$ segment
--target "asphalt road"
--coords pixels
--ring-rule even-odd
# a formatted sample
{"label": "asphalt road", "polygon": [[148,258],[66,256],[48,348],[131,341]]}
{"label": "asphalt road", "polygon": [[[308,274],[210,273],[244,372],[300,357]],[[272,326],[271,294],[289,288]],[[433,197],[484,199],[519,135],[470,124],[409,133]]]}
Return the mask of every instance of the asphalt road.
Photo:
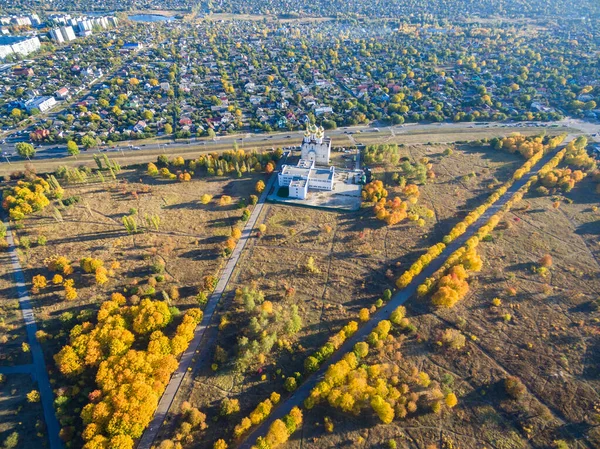
{"label": "asphalt road", "polygon": [[9,245],[9,250],[18,297],[22,313],[26,328],[29,345],[33,360],[33,369],[31,373],[38,384],[47,432],[50,445],[50,449],[62,449],[63,445],[59,436],[60,426],[53,407],[54,397],[52,388],[50,384],[43,353],[41,346],[36,337],[37,327],[22,269],[16,250],[12,233],[9,226],[9,222],[4,222],[7,230],[6,235],[6,239]]}
{"label": "asphalt road", "polygon": [[[538,128],[542,130],[557,126],[573,127],[585,133],[594,134],[600,132],[600,124],[591,123],[573,119],[565,119],[555,122],[474,122],[423,124],[410,124],[378,127],[374,126],[361,126],[347,127],[326,131],[328,137],[341,137],[345,136],[360,143],[361,137],[389,134],[396,137],[406,134],[417,132],[461,131],[511,128],[511,132],[519,128],[525,129]],[[166,153],[171,153],[177,150],[194,149],[205,149],[210,152],[213,147],[227,145],[232,148],[235,142],[240,148],[258,146],[268,146],[271,141],[277,142],[277,146],[296,146],[300,142],[305,131],[292,131],[268,134],[263,133],[257,134],[250,133],[219,136],[214,139],[208,138],[192,138],[187,140],[169,141],[158,143],[146,143],[134,140],[116,143],[114,148],[82,150],[82,154],[100,153],[105,151],[109,153],[134,153],[140,150],[162,151]],[[35,160],[49,160],[70,157],[66,150],[66,144],[54,144],[52,145],[38,145]],[[15,144],[20,141],[28,141],[27,137],[23,135],[8,138],[4,144],[0,144],[0,163],[6,163],[6,155],[12,161],[24,161],[15,152]],[[289,145],[285,144],[289,138]]]}
{"label": "asphalt road", "polygon": [[177,369],[171,378],[160,401],[151,423],[145,431],[138,444],[137,449],[150,449],[160,430],[185,376],[189,371],[194,359],[201,351],[200,346],[202,342],[206,346],[210,346],[210,342],[203,341],[206,334],[216,324],[211,324],[213,316],[248,240],[251,236],[253,229],[265,203],[268,194],[272,188],[277,177],[275,171],[270,177],[264,190],[261,194],[257,203],[254,207],[248,220],[245,225],[240,238],[219,278],[216,288],[209,298],[203,313],[203,319],[196,329],[194,337],[187,349],[182,355]]}
{"label": "asphalt road", "polygon": [[239,449],[250,449],[258,437],[266,434],[271,423],[277,419],[283,418],[295,406],[302,407],[304,399],[308,397],[313,388],[322,380],[329,366],[341,360],[344,355],[353,350],[354,345],[360,341],[364,341],[381,320],[388,319],[393,310],[402,305],[416,293],[417,288],[426,278],[431,276],[441,267],[448,256],[459,248],[505,204],[512,195],[528,181],[531,176],[553,156],[554,152],[545,157],[534,167],[536,171],[532,170],[520,180],[514,183],[500,199],[493,205],[473,224],[467,230],[464,234],[448,245],[440,256],[427,267],[405,288],[397,292],[384,307],[380,309],[349,339],[327,360],[323,363],[319,369],[305,380],[295,392],[274,409],[267,419],[252,431],[239,445]]}

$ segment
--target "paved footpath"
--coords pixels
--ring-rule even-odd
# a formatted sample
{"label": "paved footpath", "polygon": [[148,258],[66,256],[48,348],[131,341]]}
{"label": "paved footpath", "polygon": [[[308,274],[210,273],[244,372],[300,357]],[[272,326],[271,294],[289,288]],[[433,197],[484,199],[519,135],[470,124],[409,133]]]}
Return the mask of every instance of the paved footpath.
{"label": "paved footpath", "polygon": [[240,238],[219,278],[216,288],[209,298],[203,313],[203,319],[196,329],[194,337],[187,349],[181,356],[178,367],[167,386],[156,410],[153,419],[138,443],[137,449],[150,449],[165,419],[186,374],[190,370],[194,356],[199,354],[202,341],[211,324],[212,317],[225,290],[242,252],[251,234],[265,203],[267,196],[272,189],[278,173],[274,172],[270,177],[265,188],[253,209]]}
{"label": "paved footpath", "polygon": [[49,441],[51,449],[62,449],[63,445],[59,436],[60,426],[55,414],[53,403],[54,402],[53,391],[50,384],[43,353],[41,346],[35,335],[38,330],[32,308],[28,289],[25,283],[23,271],[18,257],[12,233],[8,222],[4,222],[7,230],[6,239],[9,245],[9,251],[15,280],[15,284],[23,317],[26,327],[29,345],[33,360],[33,370],[30,371],[38,384]]}
{"label": "paved footpath", "polygon": [[433,261],[405,288],[400,290],[380,309],[350,338],[327,360],[320,367],[316,372],[309,376],[291,396],[285,400],[257,427],[239,444],[239,449],[250,449],[258,437],[266,434],[271,423],[277,419],[281,419],[296,406],[302,408],[304,399],[308,396],[317,383],[323,380],[328,367],[341,360],[345,354],[352,351],[355,344],[360,341],[364,341],[381,320],[388,319],[393,310],[402,305],[416,293],[417,288],[426,278],[430,276],[441,267],[449,255],[459,248],[505,204],[519,188],[523,186],[556,152],[552,152],[546,156],[527,174],[520,180],[515,182],[499,200],[493,205],[474,223],[469,227],[465,233],[448,245],[440,256]]}

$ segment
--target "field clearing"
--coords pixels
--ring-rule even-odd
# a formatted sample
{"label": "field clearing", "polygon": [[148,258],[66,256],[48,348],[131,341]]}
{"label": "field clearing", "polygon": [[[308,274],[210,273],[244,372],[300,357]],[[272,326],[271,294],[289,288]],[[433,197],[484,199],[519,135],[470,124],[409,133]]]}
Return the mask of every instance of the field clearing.
{"label": "field clearing", "polygon": [[[433,126],[413,128],[410,126],[406,125],[401,131],[395,131],[394,136],[388,131],[377,133],[363,132],[352,136],[357,143],[369,145],[370,144],[395,143],[410,144],[441,144],[457,142],[468,142],[508,135],[512,133],[519,133],[526,136],[539,135],[542,131],[551,136],[576,131],[568,127],[547,128],[543,129],[532,127],[492,127],[488,128],[475,126],[471,129],[464,129],[439,126]],[[338,143],[334,139],[334,144]]]}
{"label": "field clearing", "polygon": [[[417,328],[417,334],[406,342],[402,351],[404,360],[411,361],[437,379],[451,379],[460,403],[451,414],[443,413],[441,422],[435,415],[427,414],[386,425],[380,424],[377,419],[354,419],[327,406],[320,406],[305,414],[306,425],[288,446],[292,448],[355,447],[379,448],[392,438],[402,447],[417,448],[450,440],[454,446],[474,448],[495,447],[512,448],[551,447],[555,440],[566,440],[571,448],[598,447],[600,434],[594,420],[598,402],[600,362],[597,354],[600,316],[593,304],[600,287],[598,257],[600,253],[598,238],[600,216],[590,208],[598,203],[593,183],[585,180],[566,196],[574,203],[561,203],[559,210],[553,209],[551,198],[529,195],[493,234],[493,241],[480,244],[484,262],[484,270],[471,281],[471,293],[452,310],[432,311],[426,299],[411,301],[407,307],[409,316]],[[436,345],[443,331],[450,328],[458,329],[468,337],[466,347],[460,350],[445,349]],[[504,391],[503,380],[510,375],[519,377],[528,389],[519,400],[510,399]],[[542,277],[531,269],[544,254],[552,254],[553,263],[548,276]],[[334,422],[335,430],[331,435],[323,429],[323,416],[329,416]],[[492,306],[492,298],[502,298],[501,307]],[[514,297],[507,293],[508,287],[517,289]],[[510,320],[503,318],[508,312]]]}
{"label": "field clearing", "polygon": [[[204,276],[217,274],[224,261],[220,256],[222,246],[241,216],[237,204],[240,199],[246,199],[256,182],[263,175],[253,175],[241,180],[225,178],[199,180],[183,183],[153,179],[135,170],[125,170],[119,177],[119,183],[98,183],[66,185],[65,197],[79,197],[79,202],[61,211],[62,221],[57,221],[51,207],[27,221],[26,229],[17,232],[19,238],[26,236],[34,243],[41,234],[48,238],[46,245],[22,252],[22,264],[27,270],[26,277],[30,278],[40,272],[48,276],[43,260],[55,254],[67,255],[77,267],[80,258],[91,257],[101,259],[108,265],[115,261],[121,265],[115,271],[115,275],[106,285],[98,286],[93,281],[93,275],[77,274],[75,286],[79,288],[79,298],[71,303],[61,299],[61,288],[53,287],[33,297],[42,329],[53,328],[52,323],[64,312],[97,305],[112,293],[152,275],[151,266],[156,260],[165,264],[165,287],[173,285],[180,287],[180,296],[173,304],[184,308],[195,304],[194,298]],[[128,235],[121,219],[133,212],[137,214],[139,225],[145,225],[143,217],[157,215],[160,219],[160,230],[141,234]],[[224,194],[231,196],[233,202],[225,207],[214,203]],[[199,199],[202,194],[212,194],[216,200],[208,205],[201,204]]]}
{"label": "field clearing", "polygon": [[[531,196],[525,199],[528,208],[517,209],[507,219],[508,228],[495,234],[493,244],[484,245],[486,268],[481,274],[471,296],[452,312],[442,315],[444,319],[455,324],[467,322],[469,331],[480,337],[481,347],[510,372],[520,377],[531,392],[543,400],[554,414],[582,431],[593,422],[592,416],[600,398],[598,346],[600,314],[593,304],[600,290],[598,233],[599,215],[590,208],[599,201],[593,194],[592,183],[585,179],[572,191],[564,196],[573,200],[573,204],[561,203],[559,210],[553,209],[551,198]],[[533,268],[544,254],[551,254],[553,262],[549,275],[543,276],[533,272]],[[588,434],[595,445],[600,444],[600,433],[592,427]],[[498,297],[503,301],[500,307],[491,306],[491,299]],[[515,288],[516,294],[512,297],[505,292],[509,288]]]}
{"label": "field clearing", "polygon": [[[493,240],[479,245],[484,261],[484,270],[471,281],[471,293],[452,310],[433,311],[425,298],[407,303],[408,315],[418,331],[406,341],[402,350],[403,358],[427,372],[435,379],[450,382],[459,397],[459,404],[450,414],[443,411],[441,417],[425,413],[383,426],[375,416],[356,418],[323,404],[305,413],[305,425],[286,448],[386,447],[391,438],[404,448],[443,447],[487,448],[494,447],[517,449],[555,446],[557,440],[565,440],[570,448],[581,449],[600,446],[600,435],[595,418],[600,400],[600,360],[598,356],[600,315],[594,302],[600,289],[600,240],[600,214],[591,208],[599,203],[593,181],[586,179],[567,194],[557,210],[552,205],[553,199],[530,194],[510,213],[492,235]],[[459,329],[467,338],[466,347],[458,350],[442,347],[438,342],[445,329]],[[522,397],[512,400],[505,391],[504,380],[509,376],[517,376],[527,388]],[[551,254],[553,262],[548,275],[535,274],[532,269],[545,254]],[[328,416],[334,424],[333,433],[326,432],[323,422]],[[501,298],[500,307],[492,304],[492,298]]]}
{"label": "field clearing", "polygon": [[[296,291],[292,301],[298,306],[305,327],[294,337],[294,352],[275,348],[261,369],[241,375],[228,364],[214,372],[208,359],[193,378],[186,378],[172,409],[176,411],[183,401],[189,401],[209,415],[217,414],[220,401],[226,397],[239,399],[243,416],[273,390],[281,391],[283,379],[295,372],[303,372],[303,360],[349,321],[355,319],[360,308],[372,306],[386,288],[393,288],[395,279],[403,269],[416,259],[421,250],[438,241],[458,221],[491,193],[490,187],[509,178],[522,161],[515,156],[479,147],[456,147],[452,155],[442,155],[447,146],[418,145],[401,148],[401,155],[415,162],[424,156],[429,157],[436,173],[435,180],[422,186],[419,204],[434,210],[435,216],[421,228],[407,221],[395,226],[387,226],[373,218],[371,207],[365,207],[355,213],[330,212],[311,208],[268,204],[257,221],[266,225],[266,231],[260,237],[249,242],[232,277],[230,293],[221,311],[232,322],[220,332],[216,344],[227,349],[229,361],[235,360],[236,335],[243,323],[237,321],[238,317],[227,312],[233,307],[233,290],[252,284],[263,291],[266,298],[276,303],[281,301],[282,292],[291,287]],[[236,419],[219,418],[219,426],[210,426],[196,443],[205,445],[231,432]],[[392,184],[391,176],[395,170],[390,166],[376,166],[373,171],[376,177]],[[318,271],[313,273],[306,271],[307,262],[311,256]],[[311,436],[303,440],[303,447],[318,447],[310,444]],[[397,188],[390,187],[389,199],[397,193]],[[342,444],[342,440],[334,439],[331,447]],[[162,436],[168,436],[167,425]]]}
{"label": "field clearing", "polygon": [[[486,268],[471,281],[471,293],[453,310],[432,313],[425,300],[410,302],[409,315],[418,330],[404,342],[403,357],[436,379],[451,379],[460,404],[452,413],[421,414],[384,426],[374,418],[354,419],[322,404],[306,414],[303,432],[295,434],[287,447],[380,447],[392,438],[410,448],[420,448],[445,438],[457,447],[517,449],[552,445],[553,439],[569,438],[571,432],[560,427],[563,422],[573,423],[577,429],[592,425],[593,410],[598,402],[600,366],[594,356],[598,343],[598,313],[591,305],[598,287],[598,214],[590,208],[597,203],[591,180],[584,179],[556,210],[549,197],[529,196],[494,233],[492,241],[480,245]],[[364,308],[370,308],[386,288],[392,289],[396,278],[429,246],[436,243],[461,219],[480,204],[524,162],[519,156],[472,144],[437,145],[407,144],[399,148],[400,160],[418,161],[427,158],[436,176],[421,186],[417,207],[434,211],[421,227],[408,220],[390,227],[375,218],[370,204],[352,213],[267,203],[256,224],[267,227],[259,233],[256,228],[245,247],[212,323],[224,322],[214,341],[207,341],[199,369],[185,379],[170,411],[176,413],[185,400],[207,414],[209,426],[193,443],[208,447],[219,438],[229,439],[237,422],[273,391],[282,392],[285,378],[303,370],[303,361]],[[43,345],[52,378],[57,374],[51,357],[65,344],[69,329],[94,311],[111,293],[147,283],[157,262],[164,264],[164,279],[156,284],[157,297],[174,287],[179,288],[171,303],[182,311],[197,304],[196,295],[206,275],[217,275],[224,262],[221,248],[242,215],[237,203],[254,192],[255,183],[264,174],[245,174],[241,179],[216,177],[180,182],[152,178],[139,169],[123,169],[116,182],[65,185],[65,197],[79,200],[56,213],[53,205],[23,221],[25,226],[15,232],[19,239],[28,238],[32,248],[19,250],[27,281],[40,272],[50,280],[52,275],[44,266],[44,258],[66,254],[77,268],[74,277],[79,297],[74,301],[64,301],[61,286],[50,286],[31,296],[40,328],[50,336]],[[249,324],[246,316],[234,298],[235,290],[247,286],[259,289],[277,307],[297,306],[303,325],[298,333],[277,342],[259,363],[243,373],[234,368],[240,330]],[[82,273],[77,264],[82,257],[100,258],[107,266],[119,262],[107,284],[98,287],[92,275]],[[402,193],[396,179],[398,165],[370,163],[374,176],[385,182],[390,199]],[[122,223],[122,217],[133,214],[142,226],[145,216],[160,216],[160,230],[129,236]],[[473,339],[460,351],[441,349],[436,343],[445,328],[457,328]],[[529,390],[519,402],[507,398],[502,382],[508,374],[520,377]],[[547,252],[555,259],[548,278],[532,272],[530,267]],[[218,416],[222,398],[240,399],[241,412],[228,417]],[[170,416],[157,441],[170,437],[177,420]],[[325,415],[334,420],[335,432],[327,434],[322,425]],[[10,278],[2,276],[6,300],[10,299]],[[205,193],[215,196],[210,204],[202,205],[198,199]],[[220,195],[231,195],[231,205],[217,205]],[[215,359],[216,346],[226,349],[224,359]],[[492,307],[491,299],[502,297],[502,307]],[[21,357],[16,338],[12,353]],[[40,235],[48,238],[45,245],[36,244]],[[516,288],[516,296],[505,294],[508,287]],[[598,438],[590,426],[590,438]]]}
{"label": "field clearing", "polygon": [[[222,256],[223,246],[234,227],[240,226],[241,211],[237,202],[247,199],[258,179],[265,179],[263,174],[251,173],[240,179],[224,177],[193,180],[185,183],[153,178],[138,170],[125,169],[118,176],[118,182],[75,184],[62,183],[65,193],[63,199],[78,199],[74,204],[58,209],[53,205],[25,219],[14,233],[22,247],[18,249],[27,283],[38,273],[46,277],[48,285],[31,298],[51,380],[59,386],[66,384],[58,373],[53,357],[68,341],[69,332],[74,325],[93,319],[98,307],[115,292],[124,292],[138,285],[145,290],[154,284],[156,299],[162,299],[167,291],[170,304],[183,312],[191,307],[198,307],[197,294],[202,287],[206,276],[217,276],[225,260]],[[76,271],[70,278],[74,280],[77,296],[76,300],[66,301],[62,285],[53,285],[53,272],[46,268],[45,259],[54,255],[67,256]],[[85,257],[100,259],[111,271],[107,284],[97,285],[94,274],[86,274],[79,266],[79,260]],[[159,229],[131,235],[126,232],[121,218],[134,213],[139,226],[146,227],[145,216],[159,216]],[[62,389],[59,396],[72,398],[60,408],[78,422],[81,408],[88,396]],[[17,338],[3,346],[2,365],[10,355],[11,364],[28,362]],[[214,195],[214,200],[205,206],[199,201],[202,194]],[[6,272],[2,279],[3,294],[10,295]],[[229,205],[218,205],[222,194],[232,198]],[[22,409],[18,407],[7,411],[23,417]],[[45,244],[37,243],[40,236],[47,238]],[[25,331],[21,323],[13,332]],[[22,246],[28,239],[31,243],[28,249]]]}

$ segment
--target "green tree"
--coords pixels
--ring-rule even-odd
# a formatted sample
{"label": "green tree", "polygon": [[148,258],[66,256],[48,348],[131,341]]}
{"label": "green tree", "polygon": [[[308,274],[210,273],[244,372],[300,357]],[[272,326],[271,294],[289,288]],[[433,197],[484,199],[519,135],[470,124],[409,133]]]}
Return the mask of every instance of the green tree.
{"label": "green tree", "polygon": [[79,148],[75,141],[68,141],[67,144],[67,151],[71,156],[75,156],[76,157],[80,152]]}
{"label": "green tree", "polygon": [[18,154],[22,157],[29,159],[33,157],[34,157],[36,152],[34,148],[31,144],[24,142],[20,142],[15,145],[15,148]]}
{"label": "green tree", "polygon": [[4,440],[3,447],[6,449],[11,449],[16,448],[19,442],[19,435],[17,432],[13,432]]}
{"label": "green tree", "polygon": [[97,144],[96,139],[88,135],[84,136],[83,136],[81,140],[81,143],[87,150]]}

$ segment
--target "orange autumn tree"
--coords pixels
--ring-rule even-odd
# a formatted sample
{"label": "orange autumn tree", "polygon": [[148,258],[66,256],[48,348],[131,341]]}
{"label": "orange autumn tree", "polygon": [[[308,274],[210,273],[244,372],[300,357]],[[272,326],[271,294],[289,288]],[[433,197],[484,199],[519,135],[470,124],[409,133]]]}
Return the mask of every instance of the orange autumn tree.
{"label": "orange autumn tree", "polygon": [[505,150],[511,153],[520,153],[525,159],[529,159],[538,153],[544,151],[543,137],[541,136],[532,137],[523,135],[516,133],[501,139],[493,139],[490,144],[496,149],[501,150],[499,149]]}
{"label": "orange autumn tree", "polygon": [[451,308],[461,299],[465,297],[469,290],[469,285],[466,280],[467,276],[466,271],[462,265],[456,265],[450,269],[449,273],[441,278],[438,285],[438,290],[432,295],[432,302],[434,306],[442,308]]}
{"label": "orange autumn tree", "polygon": [[431,299],[434,306],[438,308],[451,308],[455,306],[457,302],[464,298],[469,291],[469,285],[467,281],[470,272],[477,272],[481,270],[483,263],[475,248],[471,248],[466,251],[458,260],[456,264],[449,269],[448,273],[440,278],[437,284],[437,291],[433,294]]}
{"label": "orange autumn tree", "polygon": [[363,186],[362,195],[363,200],[371,202],[378,202],[382,199],[387,198],[389,192],[384,188],[382,180],[375,180]]}
{"label": "orange autumn tree", "polygon": [[555,189],[559,189],[568,193],[574,187],[576,183],[582,180],[587,174],[580,170],[572,170],[568,168],[558,169],[558,168],[545,173],[539,177],[539,181],[542,187],[538,187],[537,192],[541,194],[548,194]]}
{"label": "orange autumn tree", "polygon": [[[384,196],[375,204],[374,211],[376,218],[380,220],[385,221],[387,225],[393,225],[401,222],[407,218],[409,218],[414,221],[418,221],[420,217],[412,211],[409,210],[411,206],[417,203],[420,194],[418,186],[414,184],[407,184],[402,190],[402,196],[404,200],[397,196],[392,200],[386,200]],[[387,191],[384,190],[386,195],[387,195]],[[379,183],[382,181],[374,181]],[[363,198],[365,192],[363,190]]]}
{"label": "orange autumn tree", "polygon": [[[183,317],[172,338],[161,332],[173,318],[166,303],[145,299],[137,306],[127,306],[123,295],[115,292],[110,300],[103,303],[97,315],[97,324],[86,322],[73,328],[70,334],[70,344],[66,346],[54,357],[60,372],[67,377],[76,378],[86,371],[93,374],[98,388],[89,397],[91,402],[82,409],[81,416],[85,427],[82,436],[85,441],[84,449],[103,448],[113,448],[132,449],[135,438],[139,438],[151,419],[170,377],[177,367],[177,356],[183,352],[193,337],[195,328],[202,318],[202,312],[198,309],[190,309]],[[147,345],[143,336],[151,334]],[[146,345],[146,349],[139,348],[140,344]]]}

